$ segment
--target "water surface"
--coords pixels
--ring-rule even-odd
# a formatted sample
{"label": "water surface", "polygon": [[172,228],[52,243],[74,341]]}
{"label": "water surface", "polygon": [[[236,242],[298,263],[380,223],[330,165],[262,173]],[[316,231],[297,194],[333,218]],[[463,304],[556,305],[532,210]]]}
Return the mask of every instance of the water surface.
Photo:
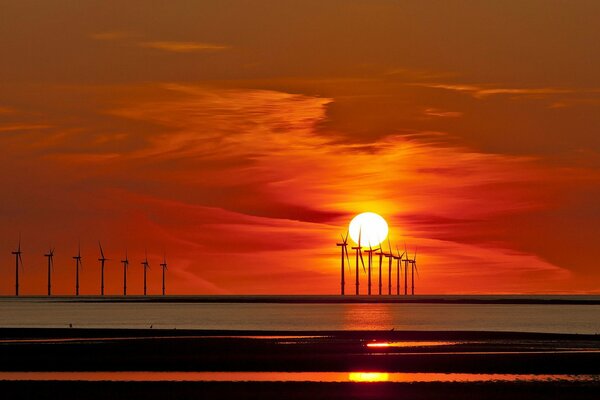
{"label": "water surface", "polygon": [[0,381],[141,381],[145,382],[158,381],[228,381],[273,382],[358,382],[362,383],[379,382],[477,382],[508,381],[512,382],[585,381],[600,381],[600,375],[533,374],[483,374],[461,373],[413,373],[379,372],[169,372],[119,371],[117,372],[0,372]]}
{"label": "water surface", "polygon": [[0,300],[0,327],[62,327],[99,328],[156,328],[234,330],[280,330],[284,331],[323,330],[438,330],[505,331],[596,334],[600,332],[600,305],[588,304],[428,304],[402,303],[300,304],[246,303],[217,303],[105,302],[47,301],[43,299],[20,299],[6,298]]}

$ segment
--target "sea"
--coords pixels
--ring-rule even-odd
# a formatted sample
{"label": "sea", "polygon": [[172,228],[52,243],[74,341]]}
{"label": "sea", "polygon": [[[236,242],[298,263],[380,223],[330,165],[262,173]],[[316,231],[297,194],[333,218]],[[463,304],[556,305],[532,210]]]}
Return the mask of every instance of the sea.
{"label": "sea", "polygon": [[570,296],[548,297],[521,296],[498,302],[499,298],[463,296],[461,302],[446,301],[449,297],[421,298],[416,302],[393,303],[370,301],[340,302],[324,301],[308,296],[278,301],[276,297],[247,297],[233,301],[227,298],[211,297],[210,301],[189,297],[171,301],[167,298],[134,299],[116,298],[48,298],[39,297],[21,298],[8,297],[0,298],[0,327],[21,327],[134,328],[229,330],[289,331],[351,330],[482,331],[537,332],[541,333],[600,334],[600,296],[577,297],[573,304]]}

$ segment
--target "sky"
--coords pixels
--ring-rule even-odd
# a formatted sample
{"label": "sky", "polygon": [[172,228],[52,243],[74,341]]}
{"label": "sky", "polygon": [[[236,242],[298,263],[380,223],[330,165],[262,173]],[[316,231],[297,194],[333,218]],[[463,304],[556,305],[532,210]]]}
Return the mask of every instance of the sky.
{"label": "sky", "polygon": [[[600,293],[600,51],[599,1],[300,1],[79,1],[7,0],[0,3],[0,183],[0,295],[14,293],[14,251],[21,235],[23,255],[21,294],[46,293],[46,251],[55,246],[54,293],[74,293],[75,255],[80,242],[83,259],[81,294],[99,293],[98,240],[106,253],[106,294],[119,294],[122,289],[122,258],[129,255],[128,293],[142,293],[142,258],[149,258],[148,293],[160,293],[160,261],[168,258],[167,292],[171,294],[338,294],[341,250],[335,245],[356,213],[374,211],[389,221],[391,246],[418,252],[417,294]],[[347,291],[353,292],[354,267],[352,263]]]}

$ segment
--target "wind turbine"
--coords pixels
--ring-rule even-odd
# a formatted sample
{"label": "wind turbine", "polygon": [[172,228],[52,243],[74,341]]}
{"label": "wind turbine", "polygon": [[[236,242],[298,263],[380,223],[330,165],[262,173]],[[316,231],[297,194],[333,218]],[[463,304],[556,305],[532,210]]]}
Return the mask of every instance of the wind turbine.
{"label": "wind turbine", "polygon": [[372,246],[369,246],[369,250],[365,250],[366,253],[368,253],[368,295],[371,295],[371,289],[372,283],[371,285],[372,279],[371,280],[372,275],[371,272],[372,260],[373,252],[380,250],[379,248],[375,249],[372,248]]}
{"label": "wind turbine", "polygon": [[19,296],[19,267],[20,265],[22,269],[23,267],[23,263],[21,253],[22,255],[21,246],[21,236],[19,235],[18,249],[17,250],[12,252],[13,255],[15,255],[16,268],[15,271],[15,292],[16,296]]}
{"label": "wind turbine", "polygon": [[388,243],[389,253],[385,253],[384,256],[389,259],[387,260],[389,261],[388,266],[388,295],[392,295],[392,267],[393,255],[390,242],[388,236]]}
{"label": "wind turbine", "polygon": [[358,261],[359,263],[359,256],[363,267],[363,271],[365,271],[366,272],[361,250],[362,249],[361,242],[361,229],[359,229],[359,231],[358,246],[354,247],[351,248],[356,251],[356,284],[355,282],[356,288],[356,295],[359,295],[359,266]]}
{"label": "wind turbine", "polygon": [[338,243],[335,245],[341,247],[341,295],[345,295],[345,275],[344,260],[344,256],[345,256],[348,263],[348,268],[350,268],[350,264],[348,252],[347,248],[348,244],[347,241],[349,233],[348,231],[346,235],[346,236],[341,235],[342,241],[341,243]]}
{"label": "wind turbine", "polygon": [[414,278],[415,270],[418,274],[417,264],[416,266],[417,249],[415,247],[415,251],[413,259],[408,261],[411,263],[411,276],[412,280],[411,289],[411,295],[414,295]]}
{"label": "wind turbine", "polygon": [[79,271],[80,265],[82,268],[82,258],[81,254],[80,243],[79,243],[77,256],[72,257],[76,260],[76,296],[79,296]]}
{"label": "wind turbine", "polygon": [[147,275],[147,269],[150,269],[147,257],[147,250],[145,260],[141,263],[143,266],[143,270],[144,288],[144,293],[143,291],[144,297],[147,293],[147,284],[146,286],[147,279],[146,281]]}
{"label": "wind turbine", "polygon": [[126,251],[126,255],[124,260],[120,260],[123,265],[123,273],[124,271],[123,280],[123,295],[126,296],[127,294],[127,271],[129,262],[127,253],[127,249]]}
{"label": "wind turbine", "polygon": [[47,273],[48,279],[48,296],[51,296],[51,271],[53,271],[53,264],[54,248],[51,248],[47,254],[43,255],[48,258],[48,269]]}
{"label": "wind turbine", "polygon": [[165,296],[165,271],[167,270],[166,253],[163,258],[163,263],[159,264],[162,269],[162,295]]}
{"label": "wind turbine", "polygon": [[407,268],[410,261],[408,257],[408,253],[406,249],[406,242],[405,244],[405,251],[404,253],[406,257],[403,261],[404,261],[404,295],[407,295],[407,282],[408,268]]}
{"label": "wind turbine", "polygon": [[101,258],[97,260],[101,262],[101,295],[104,296],[104,271],[105,261],[106,261],[110,260],[106,258],[105,257],[102,246],[99,240],[99,246]]}
{"label": "wind turbine", "polygon": [[399,295],[400,293],[400,289],[401,269],[401,265],[402,257],[403,257],[405,253],[400,254],[398,247],[396,245],[397,255],[392,257],[396,260],[397,260],[397,277],[396,275],[397,281],[396,279],[397,289],[396,294]]}
{"label": "wind turbine", "polygon": [[380,246],[379,252],[375,254],[379,256],[379,265],[378,286],[379,292],[378,290],[379,295],[382,295],[382,259],[385,254],[385,253],[381,247]]}

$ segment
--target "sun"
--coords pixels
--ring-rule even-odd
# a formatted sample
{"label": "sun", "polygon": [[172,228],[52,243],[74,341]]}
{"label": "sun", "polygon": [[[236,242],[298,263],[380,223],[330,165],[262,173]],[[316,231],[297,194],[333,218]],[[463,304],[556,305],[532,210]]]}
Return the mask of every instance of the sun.
{"label": "sun", "polygon": [[377,214],[372,212],[364,212],[354,217],[349,224],[349,234],[351,238],[355,243],[359,243],[359,235],[360,237],[360,245],[368,247],[371,246],[376,246],[385,240],[388,234],[388,225],[384,218]]}

